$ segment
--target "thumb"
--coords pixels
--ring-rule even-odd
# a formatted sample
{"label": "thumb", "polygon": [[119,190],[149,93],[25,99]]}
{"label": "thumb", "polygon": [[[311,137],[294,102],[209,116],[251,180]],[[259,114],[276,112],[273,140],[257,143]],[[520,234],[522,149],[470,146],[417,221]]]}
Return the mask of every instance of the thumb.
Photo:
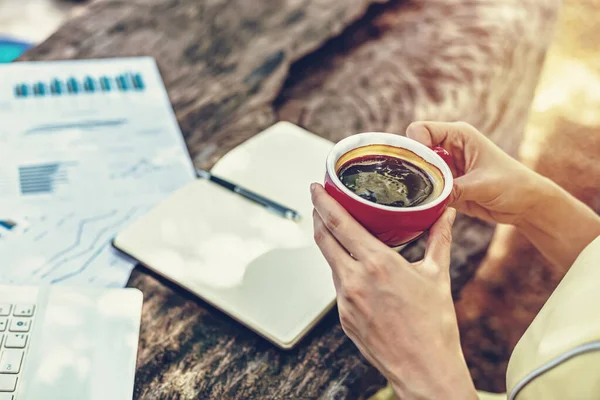
{"label": "thumb", "polygon": [[449,205],[462,211],[462,208],[467,201],[476,201],[482,185],[477,182],[482,182],[478,177],[479,173],[475,172],[470,172],[465,175],[453,179],[453,185],[451,193],[449,197]]}
{"label": "thumb", "polygon": [[456,210],[453,208],[448,208],[435,224],[430,229],[425,257],[425,259],[434,263],[444,270],[448,270],[450,262],[450,251],[452,240],[452,228],[456,215]]}

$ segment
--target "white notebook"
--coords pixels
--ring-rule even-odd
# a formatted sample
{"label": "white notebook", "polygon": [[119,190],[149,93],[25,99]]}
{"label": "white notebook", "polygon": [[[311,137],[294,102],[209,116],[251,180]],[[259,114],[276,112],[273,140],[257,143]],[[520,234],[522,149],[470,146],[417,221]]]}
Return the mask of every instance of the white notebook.
{"label": "white notebook", "polygon": [[280,122],[229,152],[210,170],[214,175],[231,181],[298,211],[303,218],[298,222],[287,220],[207,180],[199,179],[185,186],[118,234],[114,241],[115,247],[132,256],[154,271],[192,292],[282,348],[292,348],[335,303],[335,292],[330,269],[313,240],[312,215],[309,187],[311,182],[323,182],[326,156],[334,144],[289,123]]}

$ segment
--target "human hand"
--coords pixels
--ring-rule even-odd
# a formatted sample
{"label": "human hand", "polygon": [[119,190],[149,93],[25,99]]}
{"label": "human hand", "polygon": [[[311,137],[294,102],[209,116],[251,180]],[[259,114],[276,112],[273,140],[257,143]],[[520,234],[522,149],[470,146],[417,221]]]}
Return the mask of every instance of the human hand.
{"label": "human hand", "polygon": [[342,327],[361,352],[391,383],[401,399],[476,399],[476,393],[461,349],[457,321],[451,295],[449,274],[451,231],[456,211],[449,208],[430,230],[425,259],[412,264],[370,234],[318,184],[313,184],[310,189],[315,210],[313,214],[315,240],[332,269]]}
{"label": "human hand", "polygon": [[546,179],[526,167],[503,151],[476,129],[467,123],[423,122],[414,122],[406,130],[406,136],[428,146],[441,146],[449,152],[453,159],[453,165],[450,165],[454,178],[454,185],[449,204],[459,211],[489,221],[517,225],[529,211],[538,203],[542,188],[546,183]]}

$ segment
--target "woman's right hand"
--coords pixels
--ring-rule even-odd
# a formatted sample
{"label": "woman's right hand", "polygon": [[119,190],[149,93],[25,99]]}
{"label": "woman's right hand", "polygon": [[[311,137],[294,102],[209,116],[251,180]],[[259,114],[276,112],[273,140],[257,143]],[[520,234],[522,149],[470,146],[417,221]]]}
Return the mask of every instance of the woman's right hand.
{"label": "woman's right hand", "polygon": [[450,205],[463,213],[489,221],[517,225],[523,218],[538,202],[547,180],[509,156],[471,125],[461,122],[450,123],[442,122],[414,122],[408,128],[406,133],[408,137],[430,147],[441,146],[451,154],[454,163],[450,166],[454,176],[454,185],[450,200]]}

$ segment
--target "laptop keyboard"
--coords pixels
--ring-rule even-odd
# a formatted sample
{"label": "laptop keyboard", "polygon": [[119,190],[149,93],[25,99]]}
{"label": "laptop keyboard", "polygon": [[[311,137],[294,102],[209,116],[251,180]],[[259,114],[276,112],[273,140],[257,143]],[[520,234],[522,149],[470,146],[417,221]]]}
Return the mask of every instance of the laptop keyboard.
{"label": "laptop keyboard", "polygon": [[31,304],[0,304],[0,400],[17,400],[15,393],[23,366],[26,350],[29,345],[29,334],[31,330],[33,322],[35,309],[35,305]]}

